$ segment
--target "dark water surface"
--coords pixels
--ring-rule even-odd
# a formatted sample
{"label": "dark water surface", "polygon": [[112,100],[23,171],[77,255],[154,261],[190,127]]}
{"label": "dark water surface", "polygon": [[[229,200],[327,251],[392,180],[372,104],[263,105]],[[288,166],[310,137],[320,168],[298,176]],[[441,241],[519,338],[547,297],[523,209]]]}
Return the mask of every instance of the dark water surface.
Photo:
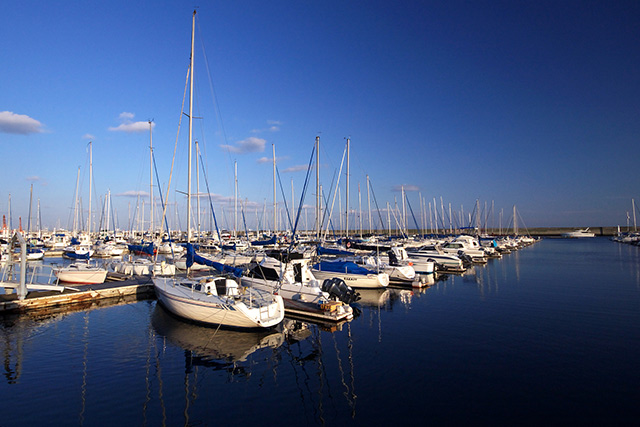
{"label": "dark water surface", "polygon": [[458,276],[451,276],[422,291],[391,289],[380,292],[364,292],[360,317],[333,330],[321,326],[288,321],[286,332],[250,333],[211,329],[185,323],[168,315],[154,300],[41,317],[6,318],[0,326],[0,355],[3,360],[0,397],[4,409],[0,425],[357,425],[405,422],[447,424],[635,424],[640,417],[640,248],[598,238],[581,240],[548,239]]}

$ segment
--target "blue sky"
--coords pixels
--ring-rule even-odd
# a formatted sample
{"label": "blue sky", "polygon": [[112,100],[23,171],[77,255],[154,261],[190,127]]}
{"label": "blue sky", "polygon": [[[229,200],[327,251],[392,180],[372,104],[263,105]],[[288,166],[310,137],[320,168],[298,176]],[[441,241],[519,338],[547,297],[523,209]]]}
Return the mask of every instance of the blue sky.
{"label": "blue sky", "polygon": [[[221,212],[234,195],[234,161],[238,166],[239,197],[247,204],[247,221],[262,217],[262,203],[272,204],[272,165],[259,160],[270,157],[273,143],[288,205],[293,184],[297,207],[315,137],[321,138],[321,180],[326,194],[340,165],[346,137],[351,137],[350,206],[357,208],[359,183],[363,210],[367,208],[366,175],[370,177],[380,207],[400,199],[399,187],[404,185],[415,213],[419,216],[420,196],[428,203],[443,204],[465,218],[477,202],[495,207],[489,222],[508,224],[514,203],[527,227],[625,225],[632,198],[640,199],[640,176],[637,172],[637,143],[640,133],[640,3],[633,1],[490,2],[354,1],[239,1],[202,4],[197,8],[195,69],[194,138],[199,140],[216,212],[223,225],[234,226],[229,211]],[[27,222],[30,184],[40,202],[43,225],[69,227],[79,166],[85,219],[89,194],[87,143],[93,143],[93,211],[100,209],[100,199],[110,190],[120,228],[132,223],[139,194],[149,200],[149,119],[153,120],[153,144],[161,183],[166,189],[180,117],[190,46],[192,5],[184,2],[68,2],[4,2],[0,19],[1,55],[0,84],[0,213],[7,214],[10,193],[13,226],[20,215]],[[186,191],[187,118],[183,117],[169,202],[178,201],[182,226],[185,222],[184,197],[173,190]],[[305,203],[313,206],[315,185],[312,181]],[[342,210],[345,205],[345,177],[341,179]]]}

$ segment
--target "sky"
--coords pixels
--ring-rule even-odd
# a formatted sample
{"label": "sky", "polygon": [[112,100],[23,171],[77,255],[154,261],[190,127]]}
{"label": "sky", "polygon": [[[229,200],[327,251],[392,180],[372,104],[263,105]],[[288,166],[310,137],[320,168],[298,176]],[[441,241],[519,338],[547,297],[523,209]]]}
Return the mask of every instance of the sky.
{"label": "sky", "polygon": [[[338,212],[346,210],[346,159],[339,173],[346,142],[349,137],[349,188],[350,228],[367,227],[369,199],[377,218],[373,194],[386,224],[386,204],[401,212],[403,187],[408,201],[405,210],[412,228],[411,210],[421,227],[434,205],[465,225],[477,205],[488,226],[509,226],[515,204],[520,227],[626,226],[628,214],[633,222],[632,199],[640,203],[640,175],[637,170],[640,129],[640,2],[634,1],[264,1],[243,0],[197,4],[194,65],[193,139],[198,141],[205,172],[198,173],[200,194],[210,194],[220,227],[234,228],[234,171],[237,166],[238,195],[249,228],[272,225],[274,146],[280,180],[277,191],[280,227],[285,222],[283,192],[288,207],[298,207],[316,137],[320,138],[320,178],[325,198],[331,206],[338,177],[340,198],[334,202],[333,220],[338,228]],[[88,216],[90,194],[93,226],[101,220],[106,194],[111,193],[111,214],[120,229],[139,227],[144,199],[144,221],[149,222],[150,128],[157,173],[172,228],[186,226],[187,163],[189,95],[184,98],[190,54],[193,4],[182,1],[37,2],[0,1],[0,59],[0,211],[17,227],[19,216],[26,228],[33,185],[31,228],[35,227],[38,200],[43,227],[72,228],[77,187],[84,222]],[[300,226],[314,224],[315,170],[311,170]],[[209,196],[200,198],[202,227],[210,223]],[[160,208],[158,187],[154,186],[155,222]],[[174,149],[176,153],[170,188],[167,194]],[[89,142],[93,172],[90,192]],[[193,193],[198,188],[194,160]]]}

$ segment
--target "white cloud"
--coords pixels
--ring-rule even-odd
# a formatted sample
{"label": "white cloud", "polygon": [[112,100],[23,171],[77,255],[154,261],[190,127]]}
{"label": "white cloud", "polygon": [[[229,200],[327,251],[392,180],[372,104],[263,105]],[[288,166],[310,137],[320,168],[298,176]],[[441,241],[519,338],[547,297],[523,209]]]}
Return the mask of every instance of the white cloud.
{"label": "white cloud", "polygon": [[280,130],[280,127],[282,123],[280,121],[272,120],[268,120],[267,123],[269,125],[267,128],[259,129],[252,129],[251,132],[254,133],[261,133],[266,131],[271,132],[276,132]]}
{"label": "white cloud", "polygon": [[254,152],[260,152],[264,151],[266,140],[259,138],[254,137],[250,137],[244,140],[236,142],[235,145],[220,145],[220,147],[227,150],[232,153],[240,154],[244,154]]}
{"label": "white cloud", "polygon": [[[139,132],[144,132],[149,130],[149,121],[140,121],[134,122],[132,121],[135,116],[133,113],[124,112],[119,115],[119,119],[123,122],[116,127],[109,127],[108,130],[111,131],[126,132],[130,133]],[[156,123],[152,122],[150,127],[154,128]]]}
{"label": "white cloud", "polygon": [[293,166],[285,169],[281,172],[285,173],[289,173],[293,172],[306,171],[308,167],[307,165],[296,165],[298,166]]}
{"label": "white cloud", "polygon": [[131,190],[116,194],[113,196],[126,197],[148,197],[149,193],[145,191],[135,190]]}
{"label": "white cloud", "polygon": [[397,192],[401,192],[403,187],[405,192],[416,192],[420,191],[420,187],[416,185],[408,185],[404,184],[406,185],[395,185],[392,189],[392,190]]}
{"label": "white cloud", "polygon": [[38,176],[29,176],[25,178],[27,179],[25,180],[33,182],[38,181],[39,181],[42,179]]}
{"label": "white cloud", "polygon": [[92,140],[95,140],[95,136],[91,134],[88,133],[84,135],[83,134],[82,139]]}
{"label": "white cloud", "polygon": [[8,111],[2,111],[0,114],[0,132],[26,135],[33,133],[40,133],[44,132],[41,122],[26,115],[15,114],[15,113]]}
{"label": "white cloud", "polygon": [[[268,163],[272,163],[273,162],[273,158],[271,157],[262,157],[258,159],[257,158],[257,163],[262,164]],[[284,156],[280,157],[276,156],[276,163],[279,163],[280,161],[287,160],[288,158],[288,156]]]}

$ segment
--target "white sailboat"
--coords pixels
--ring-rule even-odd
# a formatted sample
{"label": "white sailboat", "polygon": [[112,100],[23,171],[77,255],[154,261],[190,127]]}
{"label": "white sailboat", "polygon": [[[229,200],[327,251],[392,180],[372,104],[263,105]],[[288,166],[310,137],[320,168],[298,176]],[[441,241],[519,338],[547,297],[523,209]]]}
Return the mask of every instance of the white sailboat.
{"label": "white sailboat", "polygon": [[[174,314],[186,319],[210,325],[218,325],[237,328],[268,328],[276,325],[283,320],[285,311],[282,297],[269,292],[240,286],[236,278],[219,275],[212,275],[198,278],[180,277],[153,277],[155,292],[161,304]],[[193,87],[195,20],[196,12],[194,9],[193,16],[191,46],[190,81],[189,126],[187,212],[191,213],[191,176]],[[187,242],[189,247],[191,240],[191,215],[187,213]]]}

